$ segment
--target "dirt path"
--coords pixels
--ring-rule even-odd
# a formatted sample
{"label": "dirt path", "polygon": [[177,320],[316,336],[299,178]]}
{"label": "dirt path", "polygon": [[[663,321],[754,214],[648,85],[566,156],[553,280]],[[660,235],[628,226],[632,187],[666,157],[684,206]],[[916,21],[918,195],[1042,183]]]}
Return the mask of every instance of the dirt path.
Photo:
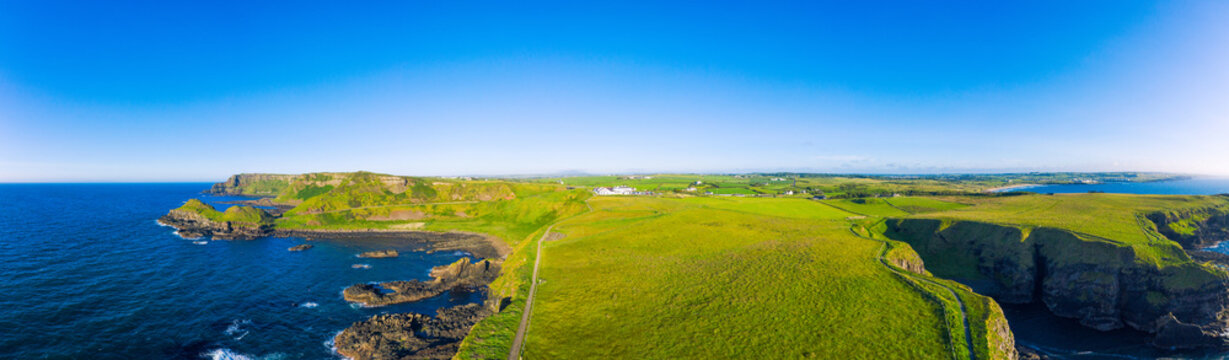
{"label": "dirt path", "polygon": [[533,302],[538,282],[538,276],[541,257],[541,246],[544,239],[548,236],[555,225],[553,223],[543,234],[536,243],[536,255],[531,280],[531,284],[521,319],[508,356],[508,360],[515,360],[519,359],[523,342],[531,316]]}
{"label": "dirt path", "polygon": [[[536,255],[531,280],[531,285],[523,311],[522,318],[520,322],[507,358],[509,360],[518,360],[520,356],[525,335],[526,335],[532,312],[532,306],[536,292],[536,288],[539,282],[538,277],[540,260],[542,259],[542,242],[551,234],[552,228],[567,219],[561,219],[548,227],[538,240],[536,246]],[[589,210],[585,213],[591,213],[593,210],[586,199],[585,204]]]}

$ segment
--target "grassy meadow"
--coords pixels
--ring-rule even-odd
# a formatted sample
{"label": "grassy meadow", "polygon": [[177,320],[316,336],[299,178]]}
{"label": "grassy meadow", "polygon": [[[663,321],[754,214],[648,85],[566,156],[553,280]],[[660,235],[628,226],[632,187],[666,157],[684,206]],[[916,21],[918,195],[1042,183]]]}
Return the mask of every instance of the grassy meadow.
{"label": "grassy meadow", "polygon": [[545,243],[539,291],[524,354],[533,359],[614,358],[879,358],[886,353],[902,358],[951,358],[963,350],[953,349],[948,338],[953,331],[938,304],[878,261],[884,242],[859,237],[850,231],[850,213],[812,201],[784,199],[611,197],[590,199],[594,211],[562,222],[555,229],[566,237]]}

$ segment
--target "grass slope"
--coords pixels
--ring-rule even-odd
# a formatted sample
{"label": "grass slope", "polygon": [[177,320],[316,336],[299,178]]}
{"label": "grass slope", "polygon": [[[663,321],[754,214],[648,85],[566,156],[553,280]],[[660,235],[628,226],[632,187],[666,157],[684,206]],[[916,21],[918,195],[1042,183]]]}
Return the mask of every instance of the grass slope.
{"label": "grass slope", "polygon": [[848,213],[816,202],[749,199],[596,198],[590,201],[596,211],[566,221],[555,228],[567,237],[546,243],[539,292],[524,355],[528,358],[874,358],[950,358],[945,321],[926,297],[877,261],[882,243],[855,236],[849,229]]}

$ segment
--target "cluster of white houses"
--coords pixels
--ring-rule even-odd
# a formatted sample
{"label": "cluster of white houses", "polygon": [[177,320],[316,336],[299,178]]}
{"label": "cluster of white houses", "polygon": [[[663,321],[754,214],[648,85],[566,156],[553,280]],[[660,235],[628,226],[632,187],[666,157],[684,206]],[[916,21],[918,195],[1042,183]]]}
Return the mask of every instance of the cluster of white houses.
{"label": "cluster of white houses", "polygon": [[621,186],[609,187],[600,187],[594,188],[593,192],[597,195],[601,196],[616,195],[653,195],[652,192],[637,191],[632,187],[620,185]]}

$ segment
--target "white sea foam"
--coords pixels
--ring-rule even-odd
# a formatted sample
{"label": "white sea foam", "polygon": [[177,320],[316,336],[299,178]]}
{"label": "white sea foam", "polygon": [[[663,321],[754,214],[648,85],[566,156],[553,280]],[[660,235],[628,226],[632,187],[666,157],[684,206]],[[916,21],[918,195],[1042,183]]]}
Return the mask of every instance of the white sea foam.
{"label": "white sea foam", "polygon": [[180,234],[178,230],[177,230],[173,232],[173,234],[183,239],[188,240],[199,240],[203,238],[204,237],[186,237],[181,234]]}
{"label": "white sea foam", "polygon": [[224,332],[227,335],[232,335],[239,334],[239,336],[235,337],[235,340],[240,340],[251,332],[242,328],[242,326],[247,325],[253,324],[251,320],[240,320],[236,319],[228,326]]}
{"label": "white sea foam", "polygon": [[357,269],[367,269],[371,268],[371,265],[369,264],[354,264],[353,263],[352,268]]}
{"label": "white sea foam", "polygon": [[351,358],[343,355],[339,353],[334,340],[337,336],[341,334],[344,330],[338,331],[331,336],[325,341],[323,343],[326,348],[328,348],[331,354],[336,356],[341,359],[354,360]]}
{"label": "white sea foam", "polygon": [[196,240],[198,241],[193,241],[194,244],[199,245],[204,245],[208,244],[208,241],[200,240]]}
{"label": "white sea foam", "polygon": [[277,353],[261,356],[257,356],[242,354],[226,348],[220,348],[201,354],[201,357],[213,360],[279,360],[287,358],[286,354],[281,353]]}
{"label": "white sea foam", "polygon": [[201,356],[213,360],[253,360],[254,358],[248,355],[240,354],[225,348],[217,349],[202,354]]}
{"label": "white sea foam", "polygon": [[302,304],[301,303],[300,307],[309,308],[314,308],[318,306],[318,304],[314,302],[306,302]]}

